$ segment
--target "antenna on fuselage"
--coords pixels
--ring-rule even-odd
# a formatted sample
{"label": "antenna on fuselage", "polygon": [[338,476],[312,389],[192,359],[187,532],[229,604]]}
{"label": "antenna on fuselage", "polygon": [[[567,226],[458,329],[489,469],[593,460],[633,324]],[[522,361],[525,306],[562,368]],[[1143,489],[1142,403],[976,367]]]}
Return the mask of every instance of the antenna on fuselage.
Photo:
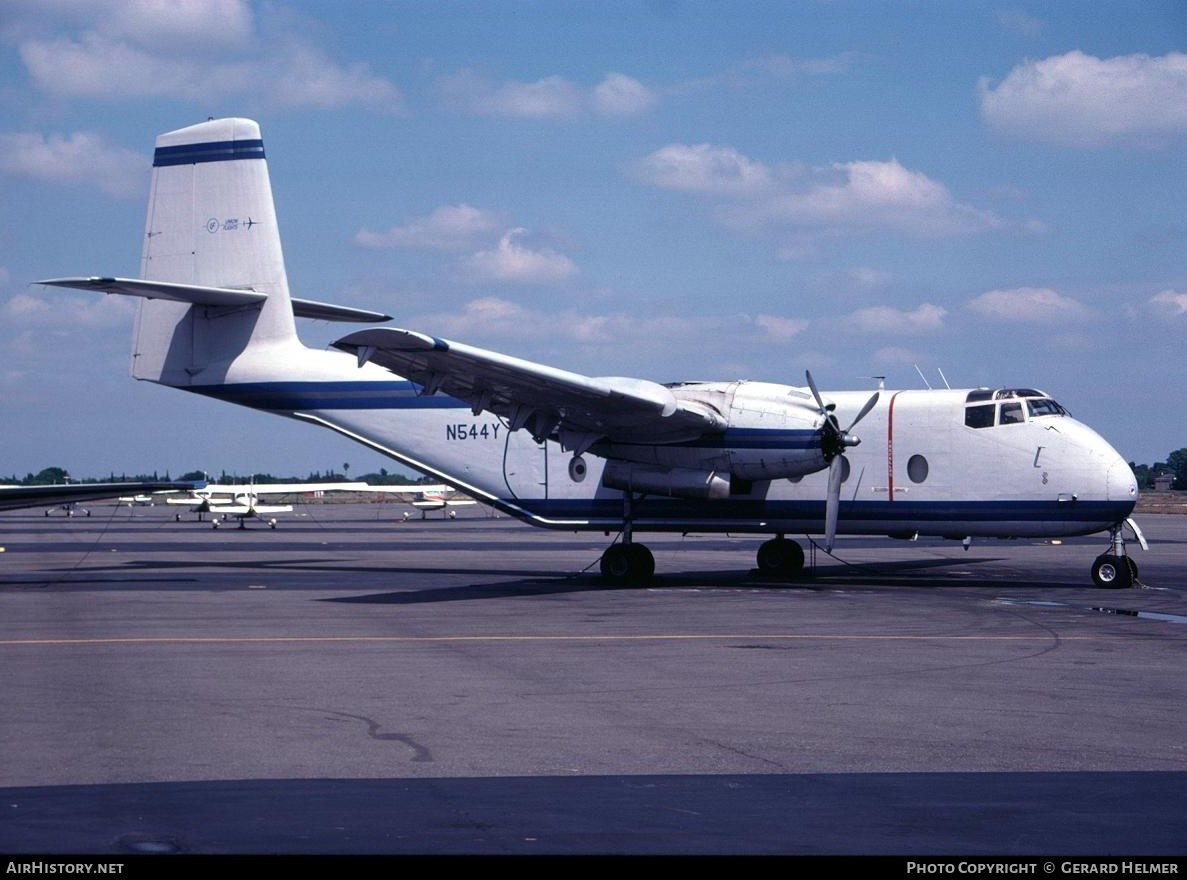
{"label": "antenna on fuselage", "polygon": [[941,368],[937,368],[937,371],[945,386],[949,390],[951,390],[951,387],[943,372]]}
{"label": "antenna on fuselage", "polygon": [[932,387],[917,364],[913,365],[920,376],[928,390],[932,390]]}

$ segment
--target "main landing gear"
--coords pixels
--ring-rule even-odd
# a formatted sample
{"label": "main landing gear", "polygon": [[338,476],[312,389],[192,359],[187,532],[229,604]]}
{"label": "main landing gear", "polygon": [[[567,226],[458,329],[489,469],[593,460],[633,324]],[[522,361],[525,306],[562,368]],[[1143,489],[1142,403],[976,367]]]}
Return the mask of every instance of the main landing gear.
{"label": "main landing gear", "polygon": [[1091,571],[1092,578],[1097,587],[1109,589],[1123,589],[1131,587],[1138,582],[1138,567],[1136,562],[1126,554],[1123,530],[1127,524],[1134,532],[1135,536],[1143,548],[1147,546],[1143,535],[1132,520],[1127,520],[1123,523],[1119,523],[1110,528],[1111,547],[1108,552],[1097,557],[1092,564]]}
{"label": "main landing gear", "polygon": [[633,543],[633,494],[628,490],[623,497],[624,508],[622,542],[613,544],[604,551],[600,561],[600,571],[603,578],[614,586],[638,585],[646,583],[653,577],[655,569],[655,560],[650,550],[645,545]]}
{"label": "main landing gear", "polygon": [[[624,510],[622,540],[605,549],[600,560],[600,571],[604,580],[615,586],[642,585],[647,583],[654,577],[655,563],[653,554],[646,546],[633,542],[633,496],[629,492],[624,495]],[[762,574],[783,579],[802,577],[806,555],[800,544],[780,534],[760,545],[757,554],[757,567]]]}
{"label": "main landing gear", "polygon": [[612,545],[605,550],[600,560],[600,569],[603,579],[615,585],[628,585],[645,583],[653,577],[655,569],[655,560],[650,550],[644,545],[632,542],[625,542]]}
{"label": "main landing gear", "polygon": [[[628,528],[624,533],[623,541],[612,545],[605,550],[600,560],[600,571],[604,580],[616,586],[643,585],[653,578],[655,570],[655,559],[647,546],[633,542]],[[782,579],[794,579],[803,576],[805,560],[804,550],[798,542],[780,535],[761,544],[757,552],[757,568],[762,575]]]}
{"label": "main landing gear", "polygon": [[803,574],[805,558],[804,550],[799,543],[780,534],[760,545],[757,554],[757,567],[761,574],[782,578],[797,578]]}

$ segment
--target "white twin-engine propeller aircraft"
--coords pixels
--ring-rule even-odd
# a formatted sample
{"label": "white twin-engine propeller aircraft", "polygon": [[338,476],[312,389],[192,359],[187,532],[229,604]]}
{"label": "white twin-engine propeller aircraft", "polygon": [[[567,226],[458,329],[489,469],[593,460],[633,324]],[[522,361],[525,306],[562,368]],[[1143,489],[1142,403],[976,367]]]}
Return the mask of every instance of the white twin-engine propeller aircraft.
{"label": "white twin-engine propeller aircraft", "polygon": [[[1125,525],[1145,544],[1129,517],[1137,501],[1136,477],[1113,447],[1044,393],[1026,388],[819,392],[809,374],[805,388],[749,381],[659,383],[635,378],[585,376],[410,330],[380,327],[349,333],[329,351],[306,348],[297,337],[294,316],[363,323],[390,321],[386,315],[290,297],[260,126],[250,119],[215,119],[157,137],[140,279],[100,277],[56,279],[39,283],[143,297],[134,335],[133,376],[327,427],[533,525],[566,530],[621,531],[621,539],[604,551],[600,570],[611,583],[637,583],[654,574],[654,557],[635,537],[645,531],[770,534],[757,550],[758,569],[771,574],[796,575],[804,566],[804,549],[787,534],[821,534],[829,551],[837,534],[912,536],[1040,538],[1110,532],[1110,546],[1091,566],[1099,587],[1126,587],[1136,581],[1137,569],[1125,552]],[[859,424],[866,439],[861,445],[852,430]]]}

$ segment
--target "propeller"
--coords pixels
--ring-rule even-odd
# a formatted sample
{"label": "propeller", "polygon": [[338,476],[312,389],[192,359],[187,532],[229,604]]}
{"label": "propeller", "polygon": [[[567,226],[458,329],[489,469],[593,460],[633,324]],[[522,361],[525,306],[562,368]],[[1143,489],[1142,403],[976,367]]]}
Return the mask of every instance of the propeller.
{"label": "propeller", "polygon": [[830,553],[835,540],[844,463],[842,457],[845,449],[859,444],[861,439],[850,432],[876,405],[881,395],[876,391],[845,430],[841,429],[833,409],[825,405],[811,374],[808,370],[806,376],[809,387],[823,418],[821,445],[823,455],[829,463],[828,486],[826,500],[825,533],[825,550]]}

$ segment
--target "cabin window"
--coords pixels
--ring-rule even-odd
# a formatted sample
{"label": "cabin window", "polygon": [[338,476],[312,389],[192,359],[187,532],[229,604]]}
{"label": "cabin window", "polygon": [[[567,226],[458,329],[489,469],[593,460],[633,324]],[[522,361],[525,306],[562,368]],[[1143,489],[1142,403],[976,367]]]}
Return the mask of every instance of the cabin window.
{"label": "cabin window", "polygon": [[966,407],[965,422],[966,426],[973,428],[981,428],[992,427],[995,422],[995,408],[994,404],[971,406]]}
{"label": "cabin window", "polygon": [[1000,424],[1004,425],[1008,424],[1023,423],[1025,419],[1021,403],[1018,402],[1002,403],[1000,415]]}
{"label": "cabin window", "polygon": [[926,458],[921,455],[917,454],[910,457],[907,466],[908,477],[915,483],[921,483],[925,481],[929,472],[929,466]]}

